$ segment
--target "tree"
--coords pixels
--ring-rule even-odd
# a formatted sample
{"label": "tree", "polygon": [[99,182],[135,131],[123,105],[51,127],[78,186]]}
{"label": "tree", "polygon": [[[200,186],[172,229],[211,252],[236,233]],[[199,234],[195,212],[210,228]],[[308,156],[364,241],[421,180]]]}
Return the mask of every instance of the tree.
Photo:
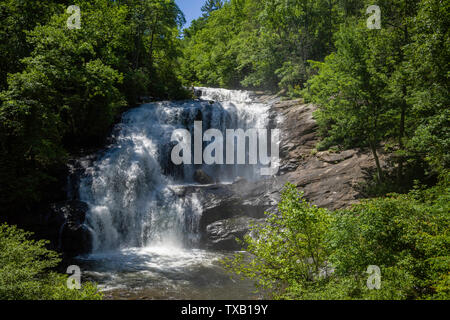
{"label": "tree", "polygon": [[418,14],[412,21],[413,28],[410,36],[413,41],[404,51],[407,60],[404,66],[409,81],[407,101],[411,109],[411,118],[408,125],[410,139],[406,140],[406,150],[413,155],[417,155],[426,160],[430,167],[431,172],[437,174],[441,173],[450,167],[450,155],[448,151],[450,147],[450,105],[449,82],[450,47],[448,22],[450,18],[450,3],[436,0],[422,0],[418,6]]}
{"label": "tree", "polygon": [[123,77],[113,66],[120,63],[122,57],[118,55],[125,14],[123,9],[109,5],[107,1],[100,0],[84,8],[83,29],[68,31],[65,26],[68,14],[55,15],[46,25],[36,27],[30,34],[29,42],[34,48],[31,56],[22,60],[24,71],[9,76],[7,91],[0,93],[0,130],[1,164],[0,173],[2,193],[2,211],[12,214],[15,208],[30,208],[35,201],[41,201],[52,195],[50,191],[53,181],[52,176],[65,159],[66,151],[69,147],[73,149],[83,145],[97,145],[101,143],[119,109],[125,102],[117,87]]}
{"label": "tree", "polygon": [[[259,292],[278,299],[339,299],[401,300],[410,299],[440,299],[445,300],[450,297],[449,274],[450,269],[449,204],[449,178],[448,173],[435,188],[423,189],[418,187],[406,195],[392,195],[382,198],[366,200],[349,208],[330,212],[310,205],[303,200],[294,186],[287,185],[278,206],[278,213],[269,214],[267,221],[254,227],[251,235],[245,238],[244,243],[247,247],[248,254],[240,253],[223,261],[228,270],[235,275],[254,280]],[[366,285],[369,279],[368,268],[371,264],[380,268],[381,286],[380,290],[372,290]]]}
{"label": "tree", "polygon": [[0,3],[0,19],[2,22],[0,26],[0,91],[6,88],[8,74],[20,71],[22,66],[20,60],[30,54],[32,50],[32,46],[27,41],[27,32],[35,28],[38,24],[47,22],[51,16],[59,11],[60,13],[64,12],[64,8],[60,3],[65,1],[28,1],[2,0]]}
{"label": "tree", "polygon": [[[39,202],[58,201],[61,188],[55,183],[69,152],[77,152],[81,149],[102,146],[119,112],[138,103],[141,96],[150,96],[156,98],[181,98],[187,96],[177,76],[179,31],[184,18],[173,0],[120,1],[114,3],[108,0],[79,1],[82,18],[82,29],[68,30],[66,24],[69,14],[62,10],[27,33],[26,45],[30,55],[20,61],[20,71],[9,75],[7,89],[0,93],[0,173],[1,211],[4,216],[27,212]],[[25,19],[28,13],[23,11],[16,11],[18,21]],[[14,56],[14,39],[10,39],[11,55]],[[17,56],[21,57],[22,53],[17,51]],[[6,76],[2,69],[1,76]]]}
{"label": "tree", "polygon": [[0,300],[102,300],[102,295],[95,285],[89,282],[82,284],[81,290],[72,290],[67,287],[67,275],[59,274],[51,270],[59,264],[61,260],[58,253],[45,249],[46,241],[35,241],[29,239],[32,234],[19,229],[13,226],[2,224],[0,227]]}
{"label": "tree", "polygon": [[330,230],[329,241],[331,254],[330,261],[335,269],[335,277],[340,278],[357,277],[364,283],[367,278],[366,270],[368,265],[377,265],[382,271],[382,290],[367,291],[362,285],[354,294],[363,294],[373,299],[448,299],[450,292],[449,279],[450,263],[450,251],[448,230],[450,221],[448,216],[450,191],[447,176],[438,186],[427,190],[416,189],[407,195],[393,195],[389,197],[364,201],[350,209],[337,212],[335,221]]}
{"label": "tree", "polygon": [[[199,19],[186,32],[183,63],[182,76],[201,85],[217,85],[233,88],[243,88],[272,90],[287,89],[289,96],[298,96],[300,90],[313,73],[307,60],[321,60],[333,50],[333,34],[337,31],[339,23],[348,15],[354,15],[357,8],[363,7],[361,3],[343,1],[327,0],[314,1],[310,0],[295,1],[287,0],[232,0],[224,3],[221,7],[210,12]],[[344,10],[344,6],[348,6],[348,10]],[[207,8],[213,8],[212,3]],[[203,62],[208,59],[208,63]]]}
{"label": "tree", "polygon": [[208,17],[212,12],[220,9],[223,5],[223,1],[221,0],[206,0],[205,4],[201,7],[201,11],[203,12],[203,16],[206,17]]}
{"label": "tree", "polygon": [[328,253],[325,241],[325,234],[331,222],[331,217],[328,211],[309,205],[303,198],[294,185],[288,183],[282,193],[281,200],[278,205],[279,214],[267,214],[267,221],[262,225],[256,225],[252,230],[252,236],[246,236],[244,241],[247,246],[247,252],[251,255],[250,260],[245,253],[236,254],[234,258],[224,260],[225,266],[237,274],[255,280],[257,286],[263,290],[270,290],[274,298],[289,298],[291,289],[299,287],[303,290],[308,290],[323,273],[327,273],[326,261]]}
{"label": "tree", "polygon": [[334,144],[339,144],[345,148],[353,145],[369,146],[374,158],[377,170],[377,178],[379,182],[383,182],[383,172],[381,167],[377,150],[380,144],[387,136],[393,124],[392,119],[392,110],[386,101],[384,95],[386,88],[384,68],[387,56],[376,56],[372,53],[380,44],[380,38],[365,26],[352,24],[342,28],[337,36],[336,45],[337,51],[326,58],[324,63],[313,63],[319,70],[319,74],[308,82],[308,88],[304,91],[304,95],[319,105],[319,109],[316,113],[317,120],[326,136],[321,146],[326,148]]}

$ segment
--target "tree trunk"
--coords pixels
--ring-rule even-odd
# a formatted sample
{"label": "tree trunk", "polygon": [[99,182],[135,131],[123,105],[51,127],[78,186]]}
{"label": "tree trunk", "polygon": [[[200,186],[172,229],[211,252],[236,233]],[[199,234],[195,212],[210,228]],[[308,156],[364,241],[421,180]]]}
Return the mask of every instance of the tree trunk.
{"label": "tree trunk", "polygon": [[[403,98],[402,96],[401,113],[399,133],[399,147],[402,152],[404,148],[403,139],[405,135],[405,126],[406,116],[407,104],[406,100],[407,92],[406,84],[404,82],[402,85],[402,92]],[[400,155],[398,162],[397,183],[400,185],[403,179],[403,175],[404,157]],[[403,30],[404,36],[403,42],[403,46],[407,44],[409,41],[408,25],[406,24]],[[404,61],[404,54],[402,50],[400,50],[400,62]],[[404,14],[406,18],[408,13],[407,11],[407,7],[406,5]]]}
{"label": "tree trunk", "polygon": [[370,147],[375,160],[377,171],[377,178],[379,183],[383,182],[384,179],[382,170],[377,152],[375,145],[373,142],[370,142]]}
{"label": "tree trunk", "polygon": [[[400,124],[399,137],[399,147],[402,152],[404,148],[403,140],[405,133],[405,126],[406,110],[407,106],[405,100],[402,105],[401,112]],[[398,160],[398,164],[397,181],[399,185],[402,181],[403,177],[403,171],[404,159],[402,155],[401,155]],[[402,88],[406,97],[406,87]]]}

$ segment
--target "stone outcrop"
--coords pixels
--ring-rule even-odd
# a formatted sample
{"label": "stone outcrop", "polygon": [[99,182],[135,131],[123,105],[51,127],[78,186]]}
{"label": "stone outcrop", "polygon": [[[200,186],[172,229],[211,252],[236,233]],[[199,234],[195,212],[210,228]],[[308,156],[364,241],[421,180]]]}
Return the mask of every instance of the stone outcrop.
{"label": "stone outcrop", "polygon": [[198,185],[193,186],[181,187],[173,192],[180,196],[188,196],[195,193],[202,203],[203,212],[199,222],[199,226],[201,239],[201,246],[205,248],[220,250],[237,250],[241,246],[236,242],[236,238],[242,239],[244,235],[248,233],[251,222],[255,222],[264,220],[266,211],[270,211],[274,210],[279,199],[279,192],[275,191],[281,189],[284,183],[283,179],[269,179],[257,182],[250,182],[244,179],[240,179],[232,184],[218,184],[210,186]]}
{"label": "stone outcrop", "polygon": [[[303,191],[306,199],[317,206],[333,210],[342,208],[357,202],[359,197],[359,185],[366,179],[367,173],[374,169],[375,164],[372,154],[368,151],[357,149],[352,149],[339,152],[317,152],[315,148],[319,140],[316,123],[313,118],[314,106],[309,104],[304,104],[299,100],[275,103],[271,111],[281,116],[284,120],[281,126],[283,133],[282,143],[280,152],[282,160],[281,171],[287,178],[286,180],[296,185],[300,191]],[[381,151],[380,155],[381,163],[385,165],[385,157]]]}
{"label": "stone outcrop", "polygon": [[202,184],[210,184],[214,183],[213,179],[202,170],[198,169],[200,170],[196,170],[193,177],[195,182]]}
{"label": "stone outcrop", "polygon": [[236,239],[242,240],[249,231],[249,227],[258,223],[260,223],[265,219],[257,219],[244,216],[217,221],[208,225],[206,229],[205,235],[207,239],[206,246],[208,249],[215,250],[238,250],[243,249],[241,245]]}
{"label": "stone outcrop", "polygon": [[60,250],[67,256],[70,257],[91,252],[92,236],[91,234],[84,224],[85,219],[88,209],[88,205],[82,201],[74,200],[60,203],[52,204],[49,217],[50,218],[59,225],[58,245]]}

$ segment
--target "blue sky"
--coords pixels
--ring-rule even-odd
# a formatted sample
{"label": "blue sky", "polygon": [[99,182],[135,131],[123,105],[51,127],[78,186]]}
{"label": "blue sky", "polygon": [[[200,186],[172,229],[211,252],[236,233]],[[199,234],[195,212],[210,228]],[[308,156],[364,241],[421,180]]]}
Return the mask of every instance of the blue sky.
{"label": "blue sky", "polygon": [[182,10],[184,14],[186,19],[186,23],[185,28],[189,27],[191,21],[201,16],[202,15],[201,8],[205,2],[205,0],[176,0],[176,2],[181,10]]}

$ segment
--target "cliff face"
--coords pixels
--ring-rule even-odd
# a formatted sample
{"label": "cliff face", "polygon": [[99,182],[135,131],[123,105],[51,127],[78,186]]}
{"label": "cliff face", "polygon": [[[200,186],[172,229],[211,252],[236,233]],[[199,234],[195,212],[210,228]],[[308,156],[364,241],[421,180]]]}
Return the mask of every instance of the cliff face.
{"label": "cliff face", "polygon": [[[329,152],[316,152],[315,148],[319,138],[317,131],[317,125],[313,117],[314,105],[304,104],[299,100],[283,101],[272,96],[259,96],[260,101],[272,103],[271,116],[274,125],[281,130],[281,140],[280,151],[281,163],[280,170],[277,176],[255,183],[251,183],[244,181],[237,181],[233,185],[198,188],[194,192],[202,192],[204,201],[204,210],[200,226],[204,246],[211,249],[229,249],[233,250],[240,248],[234,238],[241,238],[248,233],[250,223],[260,222],[264,221],[264,211],[276,211],[276,205],[284,184],[288,182],[295,184],[299,190],[304,192],[304,197],[314,205],[332,210],[343,208],[357,202],[360,197],[358,185],[366,179],[368,172],[374,170],[374,160],[370,152],[357,149],[352,149],[337,153]],[[381,155],[382,166],[385,162],[385,157]]]}
{"label": "cliff face", "polygon": [[[333,210],[345,207],[355,203],[360,196],[358,185],[366,179],[368,173],[375,169],[374,158],[369,150],[351,149],[336,153],[328,151],[318,153],[314,148],[319,140],[316,123],[313,118],[314,106],[307,104],[303,104],[298,100],[293,101],[278,102],[273,105],[272,112],[282,116],[284,120],[281,125],[283,136],[281,148],[282,166],[282,175],[286,175],[286,180],[296,185],[299,190],[303,191],[306,199],[315,205]],[[382,165],[385,165],[385,157],[381,154]]]}

